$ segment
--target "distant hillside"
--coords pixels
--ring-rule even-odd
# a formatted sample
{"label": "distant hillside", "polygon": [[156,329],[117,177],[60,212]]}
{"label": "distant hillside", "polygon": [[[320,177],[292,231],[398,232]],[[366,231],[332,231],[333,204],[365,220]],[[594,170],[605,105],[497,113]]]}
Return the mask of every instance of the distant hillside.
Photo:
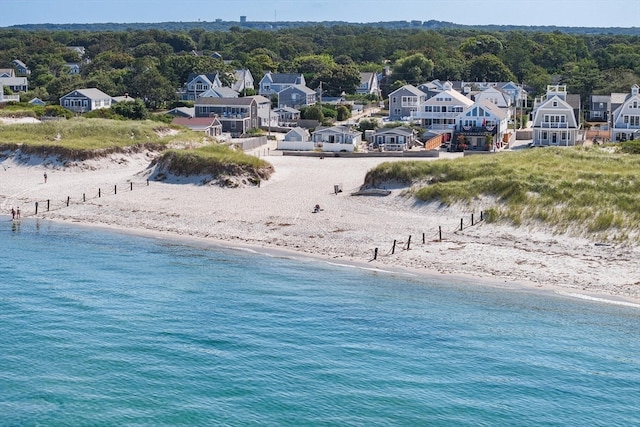
{"label": "distant hillside", "polygon": [[378,27],[392,29],[460,29],[490,31],[519,31],[552,32],[556,31],[568,34],[602,34],[625,35],[640,35],[640,27],[625,28],[621,27],[601,27],[537,26],[495,25],[462,25],[449,22],[432,20],[426,21],[398,21],[363,23],[353,23],[341,21],[306,22],[297,21],[293,22],[245,22],[216,20],[212,22],[201,21],[193,22],[126,23],[61,24],[34,24],[16,25],[3,28],[33,31],[86,31],[90,32],[113,31],[146,30],[151,29],[173,31],[200,28],[210,31],[226,31],[233,27],[264,30],[276,30],[290,28],[317,26],[323,26],[327,27],[338,26]]}

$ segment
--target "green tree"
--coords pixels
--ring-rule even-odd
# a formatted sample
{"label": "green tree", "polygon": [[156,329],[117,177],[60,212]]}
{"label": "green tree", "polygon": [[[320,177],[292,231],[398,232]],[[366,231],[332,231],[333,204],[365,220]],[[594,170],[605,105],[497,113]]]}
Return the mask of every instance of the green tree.
{"label": "green tree", "polygon": [[423,55],[423,54],[418,53],[399,59],[395,62],[392,68],[394,77],[408,82],[412,84],[419,84],[428,81],[432,75],[434,68],[434,62]]}
{"label": "green tree", "polygon": [[116,114],[125,118],[133,120],[144,120],[149,118],[149,113],[144,102],[140,99],[136,99],[131,101],[123,101],[116,103],[111,106],[112,111]]}
{"label": "green tree", "polygon": [[492,54],[484,54],[470,60],[467,66],[466,72],[464,76],[466,80],[475,81],[512,81],[517,80],[513,74],[498,57]]}

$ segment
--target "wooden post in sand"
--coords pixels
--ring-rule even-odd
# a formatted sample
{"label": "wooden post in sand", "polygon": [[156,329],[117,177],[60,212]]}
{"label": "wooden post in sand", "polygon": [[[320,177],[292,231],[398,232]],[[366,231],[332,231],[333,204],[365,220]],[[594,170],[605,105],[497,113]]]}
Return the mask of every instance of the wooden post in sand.
{"label": "wooden post in sand", "polygon": [[471,217],[471,224],[473,227],[474,223],[474,215],[472,212]]}
{"label": "wooden post in sand", "polygon": [[463,218],[461,218],[460,227],[460,231],[464,230],[463,229]]}
{"label": "wooden post in sand", "polygon": [[411,234],[408,239],[406,250],[410,250],[411,238]]}
{"label": "wooden post in sand", "polygon": [[70,196],[68,196],[67,199],[66,205],[68,208],[70,201]]}
{"label": "wooden post in sand", "polygon": [[35,203],[35,215],[39,214],[38,213],[38,206],[39,204],[37,200]]}
{"label": "wooden post in sand", "polygon": [[51,210],[50,209],[50,201],[48,198],[47,203],[47,211]]}
{"label": "wooden post in sand", "polygon": [[377,258],[378,253],[378,249],[377,246],[374,250],[374,255],[373,259],[376,260]]}
{"label": "wooden post in sand", "polygon": [[442,233],[441,226],[439,226],[439,241],[442,241]]}
{"label": "wooden post in sand", "polygon": [[392,250],[392,254],[394,254],[395,253],[396,241],[397,240],[394,240]]}
{"label": "wooden post in sand", "polygon": [[133,191],[133,184],[134,183],[130,182],[130,191]]}
{"label": "wooden post in sand", "polygon": [[425,244],[426,242],[425,237],[425,233],[422,233],[422,243]]}
{"label": "wooden post in sand", "polygon": [[484,220],[483,215],[483,211],[481,211],[480,214],[480,221],[483,221]]}
{"label": "wooden post in sand", "polygon": [[114,185],[114,194],[117,194],[117,185]]}
{"label": "wooden post in sand", "polygon": [[83,193],[83,202],[86,202],[86,193]]}
{"label": "wooden post in sand", "polygon": [[100,199],[101,195],[101,190],[99,187],[98,192],[98,196]]}

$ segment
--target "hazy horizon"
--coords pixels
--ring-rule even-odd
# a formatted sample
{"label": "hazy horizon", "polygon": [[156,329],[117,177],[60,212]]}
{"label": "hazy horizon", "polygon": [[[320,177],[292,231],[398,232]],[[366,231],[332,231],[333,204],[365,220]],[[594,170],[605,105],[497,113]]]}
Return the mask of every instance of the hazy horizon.
{"label": "hazy horizon", "polygon": [[640,3],[636,0],[609,0],[604,8],[601,1],[593,0],[464,0],[397,0],[390,2],[379,0],[352,0],[348,2],[337,0],[314,0],[306,1],[284,0],[237,0],[233,2],[213,2],[205,0],[185,0],[179,3],[180,7],[176,8],[175,3],[168,0],[70,0],[20,0],[7,3],[0,18],[0,27],[30,24],[89,24],[112,23],[143,23],[216,21],[239,22],[242,15],[249,22],[310,22],[339,21],[351,23],[368,23],[418,20],[422,22],[432,20],[468,25],[557,26],[561,27],[632,28],[640,27]]}

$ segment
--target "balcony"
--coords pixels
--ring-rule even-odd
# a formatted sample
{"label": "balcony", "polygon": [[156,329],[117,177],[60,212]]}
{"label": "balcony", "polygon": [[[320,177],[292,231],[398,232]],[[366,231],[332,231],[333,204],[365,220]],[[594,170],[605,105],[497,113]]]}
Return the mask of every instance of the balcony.
{"label": "balcony", "polygon": [[540,124],[540,128],[549,129],[568,129],[569,127],[568,122],[543,122]]}

